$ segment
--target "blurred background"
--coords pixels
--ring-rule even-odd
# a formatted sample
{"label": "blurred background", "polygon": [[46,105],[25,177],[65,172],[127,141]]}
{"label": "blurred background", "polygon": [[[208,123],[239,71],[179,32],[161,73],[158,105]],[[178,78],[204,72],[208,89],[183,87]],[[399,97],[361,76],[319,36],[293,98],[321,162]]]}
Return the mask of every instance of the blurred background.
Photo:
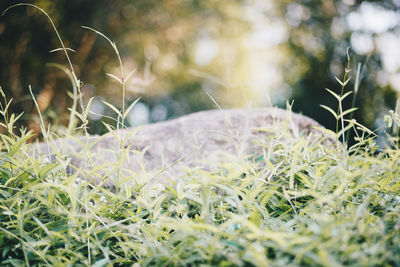
{"label": "blurred background", "polygon": [[[120,107],[122,96],[120,85],[104,73],[120,74],[117,57],[105,39],[80,26],[88,26],[100,31],[115,41],[120,51],[126,73],[138,69],[127,85],[127,104],[142,97],[128,117],[129,124],[134,126],[168,119],[201,110],[216,108],[212,98],[224,108],[241,107],[277,106],[285,107],[285,101],[293,102],[293,110],[311,117],[333,130],[337,124],[330,113],[321,108],[320,104],[329,105],[336,111],[337,102],[324,88],[339,92],[340,86],[334,76],[342,78],[347,59],[346,51],[349,46],[353,78],[357,63],[366,63],[366,71],[358,92],[355,119],[373,129],[382,126],[384,114],[395,107],[397,94],[400,90],[400,0],[374,1],[339,0],[143,0],[73,0],[35,0],[26,2],[38,5],[49,13],[67,46],[77,52],[69,52],[77,75],[83,83],[84,102],[95,95],[92,112],[110,116],[113,112],[101,102],[106,101]],[[72,101],[68,93],[72,88],[68,77],[58,69],[47,64],[56,63],[69,67],[63,52],[49,52],[61,46],[47,18],[36,9],[29,7],[15,7],[0,18],[0,84],[8,98],[13,98],[12,112],[25,112],[21,124],[39,133],[39,119],[27,88],[31,85],[45,119],[54,125],[67,126]],[[100,115],[91,114],[90,133],[104,133]],[[20,1],[0,0],[0,11]],[[347,85],[347,90],[353,90],[354,79]],[[350,97],[345,108],[351,105]]]}

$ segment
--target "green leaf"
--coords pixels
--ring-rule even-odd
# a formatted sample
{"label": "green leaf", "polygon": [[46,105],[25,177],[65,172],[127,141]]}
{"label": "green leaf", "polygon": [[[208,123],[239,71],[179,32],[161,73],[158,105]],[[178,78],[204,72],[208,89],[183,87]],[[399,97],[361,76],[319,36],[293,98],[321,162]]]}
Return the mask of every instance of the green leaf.
{"label": "green leaf", "polygon": [[84,120],[87,121],[87,117],[90,110],[90,107],[94,98],[95,97],[91,97],[88,102],[85,108],[85,111],[83,115]]}
{"label": "green leaf", "polygon": [[106,75],[116,80],[118,83],[123,84],[122,80],[116,76],[112,74],[108,73],[106,73]]}
{"label": "green leaf", "polygon": [[337,77],[335,75],[335,78],[342,87],[344,87],[344,85],[342,81]]}
{"label": "green leaf", "polygon": [[135,69],[131,71],[126,77],[123,82],[125,83],[123,84],[126,84],[134,73],[138,70],[136,69]]}
{"label": "green leaf", "polygon": [[65,50],[73,52],[77,52],[73,49],[65,47],[67,48],[63,49],[65,48],[58,48],[48,51],[51,53],[55,52],[62,51],[64,52]]}
{"label": "green leaf", "polygon": [[11,98],[8,103],[7,102],[5,109],[4,107],[4,111],[7,111],[13,100],[13,98]]}
{"label": "green leaf", "polygon": [[347,78],[347,80],[346,81],[342,81],[337,77],[335,75],[335,78],[343,88],[344,87],[348,84],[347,83],[351,80],[351,77]]}
{"label": "green leaf", "polygon": [[350,91],[348,92],[343,95],[342,96],[340,99],[340,100],[344,100],[347,96],[353,93],[353,91]]}
{"label": "green leaf", "polygon": [[121,144],[125,144],[128,140],[128,139],[139,131],[143,126],[140,126],[136,127],[132,130],[129,131],[129,134],[126,135],[122,142],[124,142]]}
{"label": "green leaf", "polygon": [[35,135],[30,132],[24,136],[21,137],[11,148],[9,154],[9,156],[13,156],[21,147],[27,140],[34,136]]}
{"label": "green leaf", "polygon": [[351,77],[350,77],[344,82],[344,86],[348,85],[347,84],[351,79]]}
{"label": "green leaf", "polygon": [[366,132],[371,135],[376,136],[377,136],[377,134],[370,130],[368,128],[354,120],[355,119],[351,120],[346,119],[345,121],[344,119],[344,121],[355,124],[356,125],[365,132]]}
{"label": "green leaf", "polygon": [[51,164],[46,164],[45,166],[41,167],[41,168],[39,172],[39,177],[41,178],[45,178],[48,173],[56,167],[60,165],[57,163],[53,163]]}
{"label": "green leaf", "polygon": [[82,28],[90,30],[103,37],[104,38],[114,47],[115,45],[107,36],[100,32],[90,27],[86,26],[81,26]]}
{"label": "green leaf", "polygon": [[335,111],[334,111],[329,107],[325,105],[320,105],[321,107],[328,111],[337,119],[339,118]]}
{"label": "green leaf", "polygon": [[343,117],[348,114],[358,109],[359,108],[354,107],[356,108],[352,108],[345,111],[339,115],[339,119],[341,117]]}
{"label": "green leaf", "polygon": [[2,134],[0,134],[0,136],[8,152],[10,151],[10,147],[15,143],[14,139],[13,139],[6,135]]}
{"label": "green leaf", "polygon": [[118,137],[115,132],[108,123],[102,122],[105,127],[106,127],[110,134],[112,134],[112,135],[119,145],[120,143],[120,141]]}
{"label": "green leaf", "polygon": [[24,113],[25,112],[20,113],[14,120],[14,121],[18,121],[20,118]]}
{"label": "green leaf", "polygon": [[3,98],[6,99],[5,93],[4,92],[1,86],[0,87],[0,93]]}
{"label": "green leaf", "polygon": [[337,135],[340,136],[344,134],[346,132],[351,128],[355,125],[354,124],[353,121],[350,121],[350,123],[338,132]]}
{"label": "green leaf", "polygon": [[109,103],[105,101],[102,101],[103,103],[109,107],[121,117],[122,117],[122,114],[121,113],[116,107]]}
{"label": "green leaf", "polygon": [[309,187],[307,188],[312,188],[314,187],[313,178],[301,172],[294,173],[296,174],[294,175],[298,176],[303,183]]}
{"label": "green leaf", "polygon": [[123,115],[123,118],[127,118],[126,117],[131,110],[136,104],[140,99],[140,97],[138,98],[132,103],[130,105],[126,110]]}
{"label": "green leaf", "polygon": [[340,101],[340,96],[331,90],[327,88],[324,89],[326,90],[331,94],[339,101]]}
{"label": "green leaf", "polygon": [[67,109],[76,116],[83,122],[84,121],[84,117],[82,116],[83,115],[74,110],[70,108]]}

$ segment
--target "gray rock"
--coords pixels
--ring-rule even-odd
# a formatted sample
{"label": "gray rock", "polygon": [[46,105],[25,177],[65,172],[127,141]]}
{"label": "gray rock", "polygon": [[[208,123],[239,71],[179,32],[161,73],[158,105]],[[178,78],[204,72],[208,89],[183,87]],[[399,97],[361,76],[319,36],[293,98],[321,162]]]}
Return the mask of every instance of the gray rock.
{"label": "gray rock", "polygon": [[[173,120],[155,123],[136,128],[123,129],[103,136],[96,136],[73,138],[65,138],[51,141],[48,148],[47,143],[40,143],[32,147],[36,154],[46,154],[50,150],[50,154],[55,154],[59,157],[66,157],[69,161],[68,172],[76,173],[80,176],[88,175],[93,182],[104,182],[103,186],[113,186],[115,182],[120,183],[117,173],[123,173],[119,176],[135,179],[139,176],[148,180],[166,179],[179,176],[186,167],[209,168],[216,156],[228,153],[243,156],[262,153],[260,144],[267,135],[278,135],[284,126],[295,136],[303,135],[305,136],[322,137],[321,131],[313,127],[322,127],[317,122],[305,116],[277,108],[259,108],[251,109],[209,110],[191,114]],[[96,169],[100,170],[96,177]],[[122,163],[117,165],[118,159]]]}

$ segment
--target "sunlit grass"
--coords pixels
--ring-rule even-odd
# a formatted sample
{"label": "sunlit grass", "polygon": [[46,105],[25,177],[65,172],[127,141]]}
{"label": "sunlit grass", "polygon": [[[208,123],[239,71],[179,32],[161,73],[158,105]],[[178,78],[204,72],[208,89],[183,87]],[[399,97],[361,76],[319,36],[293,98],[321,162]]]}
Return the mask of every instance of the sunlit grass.
{"label": "sunlit grass", "polygon": [[[96,266],[127,264],[184,266],[189,265],[270,266],[342,266],[395,266],[400,260],[400,224],[398,219],[400,214],[400,151],[396,148],[389,148],[375,156],[376,146],[372,138],[363,141],[365,145],[353,153],[325,144],[324,138],[313,142],[303,135],[295,137],[283,128],[273,130],[280,134],[263,139],[264,153],[247,160],[232,155],[217,162],[211,171],[194,170],[165,185],[149,184],[143,187],[131,185],[115,192],[103,187],[79,182],[79,172],[69,176],[60,163],[48,163],[46,154],[38,158],[27,157],[30,147],[24,142],[31,134],[24,132],[2,135],[4,142],[0,168],[1,230],[1,264],[14,265],[66,265],[86,265],[90,263]],[[2,114],[8,115],[3,105]]]}

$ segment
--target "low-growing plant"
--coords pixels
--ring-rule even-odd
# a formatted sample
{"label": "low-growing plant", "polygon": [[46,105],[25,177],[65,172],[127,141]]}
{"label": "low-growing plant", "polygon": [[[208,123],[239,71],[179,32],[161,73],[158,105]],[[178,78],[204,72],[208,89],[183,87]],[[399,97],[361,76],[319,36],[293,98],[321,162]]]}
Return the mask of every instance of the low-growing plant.
{"label": "low-growing plant", "polygon": [[[211,170],[190,169],[180,176],[165,183],[150,183],[140,176],[131,177],[121,168],[124,157],[115,157],[115,164],[111,164],[111,175],[117,175],[116,191],[88,181],[88,175],[105,179],[105,173],[110,173],[109,166],[89,167],[91,159],[89,137],[83,144],[82,160],[88,163],[84,169],[69,173],[65,168],[68,163],[62,155],[32,155],[31,145],[26,142],[33,134],[25,129],[15,129],[14,124],[21,116],[7,113],[10,103],[1,89],[0,113],[4,120],[0,125],[7,131],[1,136],[0,175],[0,266],[41,266],[45,265],[64,266],[250,266],[400,266],[400,151],[397,146],[387,147],[378,152],[374,132],[353,121],[344,118],[355,109],[344,110],[340,103],[346,95],[342,93],[331,92],[339,101],[338,113],[329,108],[339,124],[336,133],[325,129],[326,137],[312,139],[302,133],[294,134],[289,127],[290,121],[275,124],[269,131],[274,132],[258,142],[262,153],[244,157],[232,153],[218,159]],[[87,137],[85,129],[89,108],[81,103],[81,111],[72,109],[70,113],[81,121],[79,126]],[[125,118],[131,107],[124,108],[125,99],[123,95],[123,112],[112,106],[118,116],[116,129],[123,127]],[[356,130],[356,145],[346,147],[345,132],[351,128]],[[79,98],[80,80],[73,78],[76,83],[75,97]],[[114,128],[109,125],[110,133],[123,144]],[[385,120],[399,121],[394,113]],[[332,135],[339,141],[333,145],[329,142]],[[125,79],[111,76],[121,82],[123,92]],[[115,43],[97,31],[110,42],[118,55]],[[347,75],[340,83],[344,86],[347,82]],[[120,152],[126,149],[121,146],[115,149]],[[42,123],[42,129],[51,135]],[[68,58],[67,48],[62,47]],[[69,75],[75,76],[72,68]]]}

